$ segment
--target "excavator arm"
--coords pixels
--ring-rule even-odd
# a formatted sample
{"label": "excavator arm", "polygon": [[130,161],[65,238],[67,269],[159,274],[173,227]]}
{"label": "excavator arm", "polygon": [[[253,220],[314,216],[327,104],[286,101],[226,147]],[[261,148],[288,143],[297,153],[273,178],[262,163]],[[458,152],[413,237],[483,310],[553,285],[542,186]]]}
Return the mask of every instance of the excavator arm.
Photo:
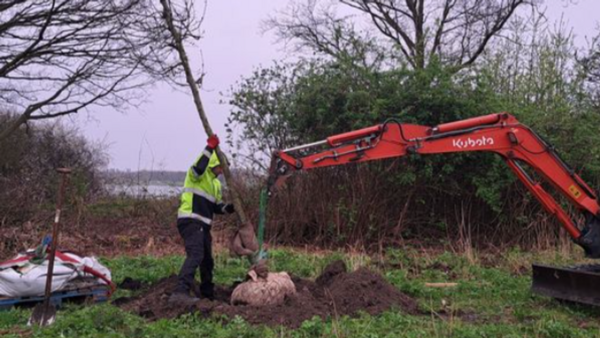
{"label": "excavator arm", "polygon": [[[540,202],[545,209],[556,217],[576,243],[582,247],[588,257],[600,258],[600,207],[596,194],[560,157],[552,146],[528,127],[522,124],[513,116],[507,113],[499,113],[443,124],[433,127],[402,123],[392,118],[382,124],[350,132],[332,136],[324,140],[279,151],[274,154],[271,165],[271,174],[268,184],[270,193],[272,187],[279,185],[294,171],[305,170],[402,156],[479,151],[493,152],[500,155],[519,179]],[[581,212],[585,215],[585,223],[580,227],[552,196],[532,177],[522,167],[523,162],[529,166],[564,196]]]}

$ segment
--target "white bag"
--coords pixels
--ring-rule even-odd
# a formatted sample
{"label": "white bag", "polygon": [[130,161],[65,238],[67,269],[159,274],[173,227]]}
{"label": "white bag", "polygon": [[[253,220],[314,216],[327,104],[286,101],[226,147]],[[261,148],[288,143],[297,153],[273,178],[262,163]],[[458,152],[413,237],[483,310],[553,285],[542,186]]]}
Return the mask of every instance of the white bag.
{"label": "white bag", "polygon": [[[9,262],[15,263],[0,263],[0,296],[5,297],[16,297],[39,296],[44,295],[48,266],[48,262],[47,258],[42,264],[35,264],[29,261],[30,255],[25,254],[19,254]],[[73,280],[79,277],[93,277],[92,275],[84,272],[86,266],[95,270],[102,274],[109,280],[111,279],[111,274],[109,270],[98,262],[95,257],[80,257],[71,253],[57,253],[54,264],[51,292],[59,291],[63,289]],[[99,283],[107,283],[101,279],[98,279]]]}

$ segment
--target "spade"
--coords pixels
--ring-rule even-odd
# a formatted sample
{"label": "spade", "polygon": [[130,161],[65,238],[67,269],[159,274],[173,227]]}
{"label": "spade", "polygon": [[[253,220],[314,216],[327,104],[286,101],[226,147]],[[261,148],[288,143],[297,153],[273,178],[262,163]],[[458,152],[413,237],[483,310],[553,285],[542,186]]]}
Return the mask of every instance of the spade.
{"label": "spade", "polygon": [[60,168],[56,170],[61,176],[61,183],[58,195],[57,205],[52,232],[52,240],[51,242],[47,276],[46,275],[45,295],[43,303],[37,304],[34,309],[27,325],[33,325],[46,326],[50,325],[55,321],[56,315],[56,308],[50,301],[55,255],[58,244],[60,225],[60,218],[63,199],[68,177],[71,172],[71,170],[67,168]]}

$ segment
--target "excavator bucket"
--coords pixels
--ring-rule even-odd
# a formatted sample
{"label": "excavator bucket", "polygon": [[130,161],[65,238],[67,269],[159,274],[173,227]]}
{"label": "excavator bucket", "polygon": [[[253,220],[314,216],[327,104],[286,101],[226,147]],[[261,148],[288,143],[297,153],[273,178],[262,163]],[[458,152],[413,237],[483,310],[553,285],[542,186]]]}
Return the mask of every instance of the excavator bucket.
{"label": "excavator bucket", "polygon": [[563,300],[595,306],[600,306],[600,265],[584,265],[569,267],[555,267],[533,264],[533,273],[532,292],[541,295]]}

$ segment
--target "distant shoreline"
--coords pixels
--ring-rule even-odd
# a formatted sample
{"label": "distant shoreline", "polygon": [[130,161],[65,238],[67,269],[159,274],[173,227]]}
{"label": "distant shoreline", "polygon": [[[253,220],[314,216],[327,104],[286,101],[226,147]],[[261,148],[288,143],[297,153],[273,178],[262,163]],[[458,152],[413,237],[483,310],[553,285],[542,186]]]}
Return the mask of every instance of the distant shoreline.
{"label": "distant shoreline", "polygon": [[101,172],[102,179],[109,184],[120,185],[148,185],[171,186],[181,186],[184,181],[186,173],[185,171],[153,171],[149,170],[133,171],[125,171],[110,169]]}

